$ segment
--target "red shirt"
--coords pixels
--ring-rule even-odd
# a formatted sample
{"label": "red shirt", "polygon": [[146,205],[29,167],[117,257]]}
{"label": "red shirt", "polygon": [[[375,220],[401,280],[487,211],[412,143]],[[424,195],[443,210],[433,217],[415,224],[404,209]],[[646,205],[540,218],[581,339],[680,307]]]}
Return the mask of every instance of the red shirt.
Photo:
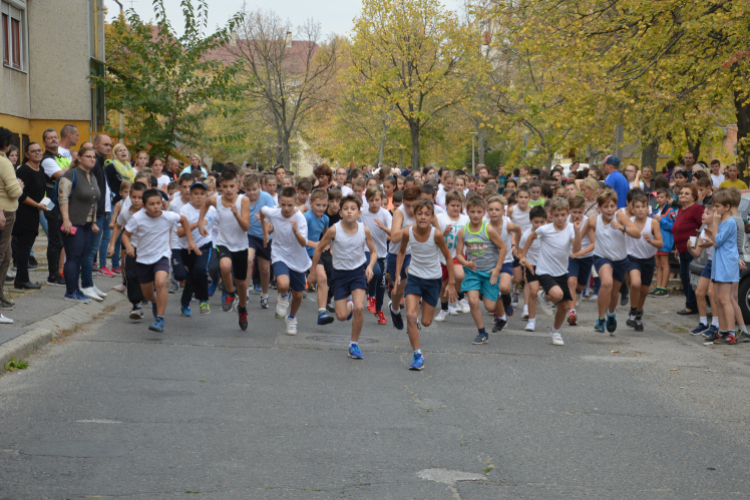
{"label": "red shirt", "polygon": [[681,208],[678,212],[672,229],[675,245],[678,253],[683,253],[687,252],[687,245],[689,238],[698,234],[698,229],[702,224],[702,216],[705,208],[697,203],[695,203],[686,209]]}

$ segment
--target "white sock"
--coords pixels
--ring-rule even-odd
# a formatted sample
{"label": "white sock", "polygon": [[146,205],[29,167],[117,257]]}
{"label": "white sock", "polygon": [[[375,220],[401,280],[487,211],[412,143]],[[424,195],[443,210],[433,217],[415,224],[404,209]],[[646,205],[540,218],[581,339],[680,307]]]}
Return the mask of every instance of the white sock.
{"label": "white sock", "polygon": [[535,327],[535,318],[528,320],[527,326],[534,327]]}
{"label": "white sock", "polygon": [[418,350],[414,350],[414,354],[420,354],[420,355],[422,354],[421,349],[416,349]]}
{"label": "white sock", "polygon": [[263,293],[262,292],[261,297],[267,299],[269,296],[269,294],[267,293]]}
{"label": "white sock", "polygon": [[712,326],[719,327],[719,321],[718,316],[714,316],[712,319]]}
{"label": "white sock", "polygon": [[393,309],[392,304],[391,305],[391,309],[393,313],[398,314],[400,311],[400,305],[397,304],[397,309]]}
{"label": "white sock", "polygon": [[500,319],[504,321],[507,321],[507,317],[505,313]]}
{"label": "white sock", "polygon": [[528,305],[524,305],[523,311],[524,313],[528,313],[529,309],[528,310]]}
{"label": "white sock", "polygon": [[702,324],[708,324],[707,317],[703,316],[702,315],[699,319],[699,323]]}
{"label": "white sock", "polygon": [[738,329],[745,333],[748,333],[747,326],[745,325],[741,325],[743,326],[739,326]]}
{"label": "white sock", "polygon": [[559,329],[555,329],[553,326],[551,329],[551,333],[560,333],[560,330]]}
{"label": "white sock", "polygon": [[569,312],[569,314],[576,314],[576,310],[575,309],[571,309]]}

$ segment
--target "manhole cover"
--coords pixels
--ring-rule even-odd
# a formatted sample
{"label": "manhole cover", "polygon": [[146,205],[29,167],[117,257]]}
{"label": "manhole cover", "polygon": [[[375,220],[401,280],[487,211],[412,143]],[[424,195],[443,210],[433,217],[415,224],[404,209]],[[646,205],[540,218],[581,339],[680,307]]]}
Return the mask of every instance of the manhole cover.
{"label": "manhole cover", "polygon": [[[309,340],[320,342],[332,343],[339,344],[349,344],[351,340],[350,337],[345,336],[325,335],[321,335],[317,336],[313,336],[305,337]],[[372,344],[380,342],[374,339],[364,339],[360,338],[358,342],[360,344]]]}
{"label": "manhole cover", "polygon": [[19,451],[22,455],[43,456],[56,456],[76,458],[92,458],[97,457],[101,458],[122,456],[127,454],[136,449],[137,445],[120,442],[55,442],[51,443],[46,443],[28,447]]}

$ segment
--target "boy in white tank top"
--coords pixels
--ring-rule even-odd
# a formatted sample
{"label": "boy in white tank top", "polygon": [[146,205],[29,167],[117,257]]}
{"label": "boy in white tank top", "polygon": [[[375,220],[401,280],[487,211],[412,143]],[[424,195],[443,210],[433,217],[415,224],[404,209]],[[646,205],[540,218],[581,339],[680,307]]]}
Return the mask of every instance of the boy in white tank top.
{"label": "boy in white tank top", "polygon": [[[433,226],[434,213],[433,204],[430,200],[422,198],[415,201],[413,205],[415,223],[402,231],[401,244],[397,258],[395,277],[395,289],[401,286],[401,273],[406,256],[407,248],[411,242],[411,263],[409,269],[409,278],[404,288],[407,313],[407,331],[414,354],[413,362],[408,369],[420,371],[424,368],[425,361],[420,348],[419,333],[421,326],[419,321],[420,301],[422,310],[421,324],[425,326],[431,325],[439,298],[442,280],[442,274],[438,252],[442,252],[447,263],[452,260],[442,233]],[[450,302],[457,300],[453,270],[451,265],[448,269],[448,281],[447,290]]]}
{"label": "boy in white tank top", "polygon": [[512,252],[513,242],[519,242],[522,234],[521,227],[511,222],[505,216],[505,207],[507,200],[502,195],[493,195],[488,200],[487,209],[491,225],[503,238],[508,249],[499,275],[499,293],[495,307],[493,332],[500,332],[507,323],[507,318],[514,314],[510,292],[513,278],[513,257]]}
{"label": "boy in white tank top", "polygon": [[[186,217],[190,225],[193,239],[201,251],[201,255],[193,254],[183,247],[182,254],[182,261],[187,271],[185,283],[181,299],[181,311],[183,316],[192,317],[192,312],[190,307],[193,296],[200,302],[200,315],[206,315],[210,313],[208,286],[208,266],[212,251],[212,235],[213,223],[216,218],[216,211],[214,207],[210,207],[206,215],[206,229],[210,236],[201,236],[198,227],[201,209],[206,200],[207,186],[203,183],[197,180],[190,188],[191,201],[180,209],[180,214]],[[179,226],[177,232],[183,245],[186,232]]]}
{"label": "boy in white tank top", "polygon": [[[318,243],[312,261],[312,266],[316,269],[324,248],[330,244],[333,262],[333,271],[331,279],[333,290],[336,315],[339,321],[352,320],[352,326],[349,356],[353,359],[363,359],[363,355],[358,345],[358,341],[364,321],[364,306],[367,293],[367,284],[373,277],[373,270],[378,257],[370,230],[357,220],[361,214],[362,201],[358,195],[354,194],[342,198],[340,211],[341,221],[328,229]],[[311,283],[315,283],[315,273],[311,273],[309,278]],[[368,263],[365,256],[366,251],[370,251],[370,258]]]}
{"label": "boy in white tank top", "polygon": [[[246,196],[238,197],[239,183],[236,173],[232,171],[225,171],[221,173],[220,183],[223,195],[207,198],[201,210],[198,228],[202,236],[210,236],[205,224],[205,218],[210,208],[215,207],[217,214],[216,219],[219,225],[218,241],[214,242],[218,250],[219,261],[222,280],[226,289],[226,294],[222,300],[222,311],[229,312],[237,306],[240,329],[246,331],[248,324],[247,300],[248,276],[248,252],[249,244],[246,234],[250,227],[250,202]],[[235,292],[233,283],[236,283],[237,289]]]}
{"label": "boy in white tank top", "polygon": [[644,330],[642,319],[644,306],[655,271],[655,254],[663,245],[663,241],[659,222],[649,217],[650,209],[647,197],[643,194],[638,194],[632,198],[632,207],[635,214],[633,222],[641,234],[641,239],[628,238],[628,250],[630,265],[629,271],[631,308],[626,324],[639,332]]}
{"label": "boy in white tank top", "polygon": [[[529,205],[530,195],[529,189],[527,185],[520,185],[515,193],[516,204],[507,208],[507,215],[513,223],[521,227],[522,233],[531,228],[530,214],[531,206]],[[518,257],[518,248],[515,248],[513,262],[513,280],[514,290],[512,296],[512,301],[513,305],[518,305],[518,294],[516,291],[517,287],[524,281],[524,270],[520,265]],[[530,298],[529,293],[529,289],[525,286],[523,290],[524,298],[524,311],[527,311]],[[515,246],[518,247],[518,241]],[[534,297],[530,300],[536,300]]]}
{"label": "boy in white tank top", "polygon": [[[593,251],[595,247],[595,239],[592,232],[588,236],[582,238],[581,249],[570,256],[568,267],[568,282],[573,304],[568,316],[568,323],[572,326],[577,325],[577,313],[576,309],[577,303],[589,282],[593,265]],[[584,222],[588,219],[583,215],[585,200],[582,196],[576,195],[569,198],[570,210],[569,222],[574,223],[580,220]]]}

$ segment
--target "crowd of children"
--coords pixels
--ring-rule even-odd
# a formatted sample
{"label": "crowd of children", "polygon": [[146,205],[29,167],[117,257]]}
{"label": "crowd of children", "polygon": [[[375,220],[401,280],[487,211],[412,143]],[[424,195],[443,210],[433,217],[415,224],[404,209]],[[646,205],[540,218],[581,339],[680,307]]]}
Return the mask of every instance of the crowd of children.
{"label": "crowd of children", "polygon": [[[248,299],[253,291],[260,293],[260,309],[269,309],[269,287],[277,289],[275,316],[285,321],[287,335],[298,334],[297,314],[307,291],[315,293],[318,310],[317,325],[351,320],[350,358],[363,359],[359,339],[368,311],[379,326],[389,323],[382,309],[388,292],[388,314],[395,329],[404,330],[402,309],[406,308],[406,332],[415,355],[409,369],[421,370],[426,366],[419,339],[420,328],[463,314],[471,314],[477,329],[474,345],[490,341],[482,307],[495,318],[491,332],[501,332],[515,312],[521,290],[526,331],[535,331],[537,306],[554,319],[550,334],[552,344],[563,346],[562,325],[578,325],[577,307],[595,282],[598,317],[593,330],[613,333],[617,328],[616,310],[623,285],[629,289],[631,305],[626,325],[642,332],[646,297],[666,295],[674,216],[669,189],[646,192],[636,184],[627,194],[626,207],[618,209],[618,193],[604,187],[591,206],[579,191],[580,183],[556,170],[547,176],[523,166],[514,176],[480,166],[478,176],[429,167],[403,176],[385,167],[367,176],[362,170],[331,169],[326,165],[316,166],[313,177],[296,179],[280,166],[266,174],[230,165],[205,180],[186,172],[176,182],[163,184],[151,174],[123,184],[112,221],[114,233],[108,252],[113,255],[118,234],[122,234],[125,290],[132,305],[131,320],[143,320],[142,303],[151,302],[154,321],[148,328],[163,333],[168,294],[182,283],[181,314],[191,318],[193,300],[197,300],[201,316],[210,314],[209,298],[221,287],[223,312],[237,311],[240,330],[248,329]],[[690,245],[691,256],[709,255],[698,285],[699,326],[691,333],[704,335],[707,343],[728,344],[749,340],[736,297],[745,227],[737,212],[740,196],[736,187],[713,189],[701,179],[704,229]],[[711,323],[707,320],[706,296],[715,314]],[[655,278],[655,291],[648,293]]]}

